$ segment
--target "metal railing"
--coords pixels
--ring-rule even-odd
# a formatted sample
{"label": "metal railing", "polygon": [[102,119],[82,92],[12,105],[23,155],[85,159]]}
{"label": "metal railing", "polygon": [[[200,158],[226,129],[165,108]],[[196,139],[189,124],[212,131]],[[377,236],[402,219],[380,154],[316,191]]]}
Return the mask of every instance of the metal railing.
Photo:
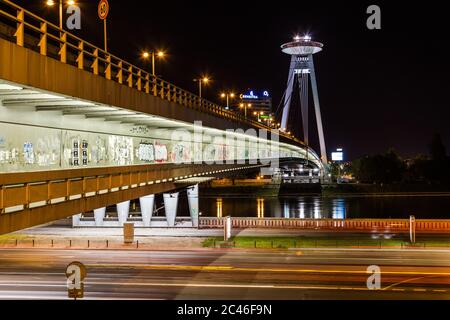
{"label": "metal railing", "polygon": [[[255,228],[278,229],[320,230],[333,231],[359,231],[382,232],[409,232],[410,228],[410,220],[406,219],[349,219],[343,220],[321,219],[294,219],[272,218],[232,218],[232,227],[238,229]],[[416,231],[450,232],[450,220],[416,220]],[[202,217],[199,222],[199,227],[204,229],[213,228],[224,228],[224,218],[214,218]]]}
{"label": "metal railing", "polygon": [[[269,130],[274,129],[263,124],[233,112],[226,110],[222,107],[174,85],[116,56],[64,30],[8,0],[1,0],[0,5],[0,17],[2,23],[14,30],[14,34],[2,34],[12,41],[15,41],[17,45],[36,51],[43,55],[57,59],[63,63],[72,65],[96,75],[140,91],[183,106],[230,120],[244,123],[257,128]],[[303,144],[300,140],[294,138],[280,131],[280,135],[298,143]],[[4,28],[0,28],[0,32],[7,33]]]}

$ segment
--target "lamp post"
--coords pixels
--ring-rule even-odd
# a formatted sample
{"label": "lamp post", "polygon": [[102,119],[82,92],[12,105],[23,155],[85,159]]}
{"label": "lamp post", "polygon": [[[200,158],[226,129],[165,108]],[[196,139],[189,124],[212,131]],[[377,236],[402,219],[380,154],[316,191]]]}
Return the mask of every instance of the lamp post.
{"label": "lamp post", "polygon": [[202,98],[202,89],[203,85],[208,85],[210,81],[209,77],[206,76],[198,79],[195,79],[192,81],[197,82],[198,82],[199,88],[199,96],[201,100]]}
{"label": "lamp post", "polygon": [[222,99],[226,99],[226,110],[229,110],[230,106],[230,99],[234,99],[236,95],[233,93],[222,93],[221,96]]}
{"label": "lamp post", "polygon": [[252,104],[248,104],[242,103],[240,105],[241,110],[242,108],[244,109],[245,119],[247,119],[247,110],[252,107]]}
{"label": "lamp post", "polygon": [[[63,0],[59,0],[59,27],[62,31],[63,27]],[[47,6],[51,7],[55,5],[55,0],[47,0],[46,2]],[[67,3],[67,5],[75,5],[75,1],[73,0],[68,0]]]}
{"label": "lamp post", "polygon": [[146,59],[147,59],[151,57],[152,65],[152,75],[155,76],[156,76],[155,67],[155,57],[162,58],[166,55],[165,54],[163,51],[154,52],[156,51],[152,51],[150,52],[144,52],[143,54],[143,58]]}

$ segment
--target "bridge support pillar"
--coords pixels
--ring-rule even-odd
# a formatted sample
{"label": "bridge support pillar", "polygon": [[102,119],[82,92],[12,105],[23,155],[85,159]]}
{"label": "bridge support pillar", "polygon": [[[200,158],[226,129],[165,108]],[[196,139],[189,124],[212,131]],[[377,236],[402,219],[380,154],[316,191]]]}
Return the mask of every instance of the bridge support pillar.
{"label": "bridge support pillar", "polygon": [[120,226],[123,226],[124,223],[127,222],[129,216],[130,206],[130,201],[124,201],[126,202],[119,203],[115,206],[117,206],[117,212]]}
{"label": "bridge support pillar", "polygon": [[72,217],[72,227],[78,227],[80,226],[80,222],[82,215],[81,213],[73,216]]}
{"label": "bridge support pillar", "polygon": [[155,195],[149,195],[140,198],[140,205],[142,216],[143,222],[145,227],[150,227],[151,225],[151,221],[154,210],[154,205]]}
{"label": "bridge support pillar", "polygon": [[177,209],[178,203],[179,193],[168,193],[170,194],[165,194],[163,195],[165,208],[166,219],[169,227],[174,227],[177,214]]}
{"label": "bridge support pillar", "polygon": [[94,212],[95,225],[98,227],[103,226],[105,217],[106,215],[106,207],[103,208],[95,209]]}
{"label": "bridge support pillar", "polygon": [[193,228],[197,228],[199,224],[199,186],[197,183],[197,185],[187,188],[187,192],[189,207],[190,215],[192,222]]}

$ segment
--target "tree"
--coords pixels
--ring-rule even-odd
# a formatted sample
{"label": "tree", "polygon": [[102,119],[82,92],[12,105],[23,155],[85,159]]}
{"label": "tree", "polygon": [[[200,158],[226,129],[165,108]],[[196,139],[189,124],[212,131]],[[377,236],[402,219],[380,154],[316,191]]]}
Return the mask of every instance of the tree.
{"label": "tree", "polygon": [[364,183],[387,183],[400,182],[403,178],[405,167],[403,160],[392,150],[390,150],[386,153],[369,156],[365,156],[352,162],[352,172],[357,180]]}

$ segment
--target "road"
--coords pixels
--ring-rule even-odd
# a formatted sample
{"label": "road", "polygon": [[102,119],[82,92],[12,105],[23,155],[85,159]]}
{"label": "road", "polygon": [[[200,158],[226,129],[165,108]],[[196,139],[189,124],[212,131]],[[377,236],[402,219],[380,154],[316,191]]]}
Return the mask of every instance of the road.
{"label": "road", "polygon": [[[85,299],[312,299],[450,299],[450,251],[350,250],[309,250],[282,252],[266,251],[203,250],[191,251],[112,251],[78,250],[8,249],[2,249],[0,253],[0,299],[67,299],[65,269],[70,262],[79,261],[87,265],[88,273],[85,283]],[[382,290],[368,291],[366,284],[367,276],[366,271],[369,265],[381,266]]]}

